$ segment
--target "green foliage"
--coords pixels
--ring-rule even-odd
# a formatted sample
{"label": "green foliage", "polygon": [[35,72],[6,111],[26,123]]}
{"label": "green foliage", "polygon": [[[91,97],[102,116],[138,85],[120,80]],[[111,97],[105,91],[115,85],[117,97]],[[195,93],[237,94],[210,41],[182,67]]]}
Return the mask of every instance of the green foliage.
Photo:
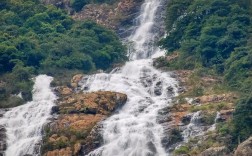
{"label": "green foliage", "polygon": [[175,155],[188,154],[189,152],[189,147],[187,146],[180,146],[179,148],[174,151]]}
{"label": "green foliage", "polygon": [[[0,100],[6,100],[9,95],[18,93],[21,91],[25,100],[31,99],[31,84],[30,79],[33,74],[50,72],[53,73],[59,70],[77,70],[86,72],[90,72],[99,69],[105,69],[109,68],[114,64],[126,60],[126,50],[115,33],[89,21],[74,21],[63,11],[52,6],[46,6],[37,1],[27,0],[0,1],[1,14],[0,21],[0,73],[4,78],[6,74],[15,83],[11,86],[8,79],[4,79],[7,84],[3,87],[4,93]],[[6,89],[6,87],[10,87],[11,89]]]}
{"label": "green foliage", "polygon": [[180,129],[175,128],[173,129],[172,129],[170,134],[169,135],[169,139],[172,144],[174,144],[183,140],[183,137],[180,131],[178,130]]}
{"label": "green foliage", "polygon": [[248,96],[250,97],[245,97],[238,102],[237,105],[236,110],[234,114],[235,134],[234,132],[235,137],[233,138],[238,139],[238,138],[242,141],[243,141],[249,137],[252,133],[252,96]]}
{"label": "green foliage", "polygon": [[[170,34],[159,43],[171,53],[178,50],[180,51],[180,59],[183,60],[191,58],[190,62],[197,64],[200,63],[203,67],[218,68],[218,72],[223,72],[219,65],[224,65],[225,60],[230,57],[230,55],[236,47],[240,47],[246,44],[246,40],[250,23],[250,18],[248,9],[241,6],[237,1],[233,2],[225,0],[203,1],[205,0],[173,0],[169,5],[167,9],[167,30]],[[181,61],[180,67],[181,66],[188,61]]]}
{"label": "green foliage", "polygon": [[[230,124],[224,125],[219,129],[224,135],[231,134],[234,140],[232,144],[237,144],[239,139],[243,140],[252,135],[251,111],[252,73],[252,33],[251,20],[252,6],[250,0],[243,0],[239,1],[235,0],[213,0],[209,1],[203,0],[172,0],[169,4],[167,10],[166,31],[168,32],[168,36],[160,41],[160,45],[164,48],[168,50],[168,54],[175,53],[179,53],[179,57],[174,61],[169,62],[168,67],[176,69],[198,69],[203,67],[207,71],[212,71],[219,75],[224,76],[224,81],[223,86],[228,86],[228,90],[236,91],[240,96],[245,98],[240,100],[236,105],[236,109],[233,121]],[[212,109],[207,107],[202,108],[196,107],[191,111],[195,111],[201,109]],[[195,88],[194,94],[197,94],[202,92],[196,88]],[[220,109],[225,106],[220,105],[215,109]]]}
{"label": "green foliage", "polygon": [[90,3],[90,0],[73,0],[71,1],[71,5],[74,9],[74,10],[78,12],[79,11],[84,7],[82,6],[84,6],[89,3]]}

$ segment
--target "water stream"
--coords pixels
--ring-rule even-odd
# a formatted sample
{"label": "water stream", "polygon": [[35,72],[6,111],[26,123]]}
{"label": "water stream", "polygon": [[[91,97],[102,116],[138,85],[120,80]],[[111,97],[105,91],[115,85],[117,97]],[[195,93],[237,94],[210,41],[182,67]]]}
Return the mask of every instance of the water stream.
{"label": "water stream", "polygon": [[168,155],[165,151],[161,143],[164,134],[162,125],[160,125],[157,121],[159,115],[158,111],[171,103],[172,97],[176,96],[177,92],[177,81],[171,77],[169,73],[160,71],[152,67],[152,58],[163,54],[165,53],[155,46],[155,39],[158,35],[158,32],[153,29],[155,25],[155,17],[161,2],[160,0],[146,0],[142,5],[140,14],[137,20],[137,28],[128,39],[129,42],[133,43],[133,53],[130,54],[130,61],[126,63],[123,67],[115,69],[110,73],[101,73],[85,77],[81,82],[82,88],[85,92],[89,92],[101,90],[115,91],[127,94],[128,96],[128,101],[120,111],[107,119],[102,123],[103,125],[102,135],[105,143],[99,148],[88,154],[90,156],[163,156]]}
{"label": "water stream", "polygon": [[3,118],[0,119],[0,123],[5,126],[7,137],[7,148],[6,153],[5,151],[6,156],[24,156],[25,154],[29,154],[33,156],[39,154],[39,146],[35,146],[42,140],[42,131],[43,125],[47,122],[49,117],[51,117],[50,112],[56,98],[55,94],[51,91],[50,84],[53,78],[45,75],[40,75],[35,78],[35,83],[33,89],[33,101],[27,103],[23,105],[13,108],[4,114]]}

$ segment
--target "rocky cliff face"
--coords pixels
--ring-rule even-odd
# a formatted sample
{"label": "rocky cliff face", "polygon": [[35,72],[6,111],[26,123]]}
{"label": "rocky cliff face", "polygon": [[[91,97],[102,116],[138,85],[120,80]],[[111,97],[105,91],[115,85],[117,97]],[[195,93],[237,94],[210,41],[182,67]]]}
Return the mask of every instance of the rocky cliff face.
{"label": "rocky cliff face", "polygon": [[235,152],[234,156],[251,156],[252,154],[252,137],[249,138],[239,145]]}
{"label": "rocky cliff face", "polygon": [[79,12],[75,12],[71,7],[70,0],[41,0],[42,2],[46,4],[50,4],[54,5],[59,8],[66,10],[74,19],[79,20],[92,20],[99,24],[111,29],[112,29],[119,32],[117,33],[120,33],[120,29],[123,29],[128,26],[132,25],[133,21],[135,18],[139,9],[140,5],[142,4],[143,0],[119,0],[112,4],[100,3],[102,4],[91,4],[85,5],[81,11]]}
{"label": "rocky cliff face", "polygon": [[[86,154],[95,148],[99,146],[102,142],[102,138],[100,135],[99,130],[101,126],[99,123],[113,113],[127,101],[127,95],[115,92],[103,91],[94,92],[90,93],[74,93],[72,89],[65,86],[63,87],[57,87],[56,90],[60,98],[59,98],[57,106],[53,107],[52,112],[55,114],[57,114],[55,119],[45,127],[45,136],[43,140],[42,150],[43,156],[62,156],[60,155],[69,156],[82,154]],[[72,81],[72,85],[79,81],[77,80],[80,75],[74,77]]]}
{"label": "rocky cliff face", "polygon": [[117,30],[122,26],[129,25],[127,26],[132,25],[133,20],[139,10],[140,5],[143,0],[120,0],[119,2],[113,5],[103,4],[91,4],[87,5],[83,8],[81,12],[77,13],[76,12],[73,16],[74,19],[83,20],[89,19],[95,21],[99,24],[104,25],[104,26],[112,29]]}
{"label": "rocky cliff face", "polygon": [[[229,92],[222,88],[217,88],[222,82],[221,77],[212,77],[203,74],[201,75],[196,72],[198,71],[188,70],[176,70],[174,75],[179,81],[181,86],[180,91],[180,95],[175,99],[172,106],[168,107],[159,113],[166,116],[162,121],[162,123],[165,128],[166,137],[162,141],[164,148],[173,155],[214,156],[222,155],[225,156],[233,155],[232,150],[228,147],[231,142],[231,136],[224,135],[222,134],[226,124],[227,124],[231,121],[234,110],[234,104],[238,98],[238,97],[235,93]],[[154,66],[163,70],[167,70],[167,63],[171,60],[175,60],[178,56],[176,53],[166,57],[159,58],[154,61]]]}

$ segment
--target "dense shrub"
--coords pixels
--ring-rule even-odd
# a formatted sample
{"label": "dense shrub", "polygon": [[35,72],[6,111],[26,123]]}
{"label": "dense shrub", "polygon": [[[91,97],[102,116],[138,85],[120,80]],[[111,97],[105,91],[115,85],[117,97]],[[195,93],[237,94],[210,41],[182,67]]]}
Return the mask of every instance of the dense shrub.
{"label": "dense shrub", "polygon": [[251,110],[252,84],[252,33],[251,19],[252,7],[250,0],[213,0],[209,1],[203,0],[172,0],[169,4],[167,10],[166,30],[169,35],[160,41],[160,45],[164,48],[168,50],[168,54],[177,53],[179,54],[179,58],[172,62],[167,63],[171,68],[180,69],[196,69],[203,68],[207,71],[214,71],[214,73],[224,77],[224,85],[228,86],[229,90],[236,91],[242,98],[236,105],[236,109],[233,121],[226,125],[221,129],[226,135],[230,133],[233,137],[233,147],[238,144],[238,140],[243,140],[252,135],[251,118],[252,114]]}
{"label": "dense shrub", "polygon": [[[4,80],[4,85],[0,85],[1,92],[5,95],[0,95],[0,101],[4,101],[13,94],[17,94],[21,91],[25,101],[31,99],[31,95],[30,93],[32,86],[30,79],[34,74],[51,72],[52,73],[63,69],[80,70],[85,72],[89,72],[98,69],[107,69],[113,64],[126,60],[126,50],[115,33],[89,21],[74,21],[63,11],[52,6],[46,6],[42,4],[37,0],[14,0],[10,1],[0,1],[0,15],[0,74],[1,80]],[[0,107],[3,107],[1,103]]]}

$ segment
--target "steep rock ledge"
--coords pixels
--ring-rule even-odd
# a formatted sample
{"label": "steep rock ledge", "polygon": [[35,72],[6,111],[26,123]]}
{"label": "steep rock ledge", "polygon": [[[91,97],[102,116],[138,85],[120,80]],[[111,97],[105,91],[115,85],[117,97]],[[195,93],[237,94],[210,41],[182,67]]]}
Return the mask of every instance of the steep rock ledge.
{"label": "steep rock ledge", "polygon": [[[166,119],[161,122],[165,129],[165,136],[162,141],[162,143],[166,150],[173,155],[211,156],[218,155],[233,155],[233,152],[228,147],[231,141],[231,136],[223,135],[224,126],[232,120],[235,104],[239,96],[232,92],[229,92],[222,87],[222,77],[211,76],[202,72],[194,70],[174,70],[174,77],[177,78],[180,83],[180,95],[174,99],[173,105],[166,108],[160,111],[160,114],[166,114]],[[166,71],[172,71],[169,67],[169,61],[176,60],[179,54],[175,53],[171,55],[155,59],[153,65],[157,68]]]}
{"label": "steep rock ledge", "polygon": [[251,156],[252,154],[252,137],[249,138],[240,144],[236,150],[234,156]]}
{"label": "steep rock ledge", "polygon": [[40,0],[45,4],[51,4],[57,7],[65,10],[76,20],[92,20],[101,25],[119,32],[121,28],[127,26],[132,25],[133,21],[135,18],[143,1],[144,0],[119,0],[117,1],[113,4],[105,4],[107,3],[95,4],[91,3],[84,6],[81,11],[77,12],[74,11],[71,6],[70,0]]}
{"label": "steep rock ledge", "polygon": [[140,5],[143,0],[120,0],[120,1],[113,5],[103,4],[91,4],[87,5],[83,8],[81,12],[75,13],[73,16],[74,19],[82,20],[86,20],[87,19],[95,21],[99,24],[112,29],[117,30],[122,26],[128,25],[132,25],[133,20],[136,15],[136,14],[139,10]]}
{"label": "steep rock ledge", "polygon": [[[57,87],[56,91],[60,98],[59,99],[56,106],[53,107],[52,112],[58,115],[45,128],[45,136],[43,140],[42,151],[43,156],[62,156],[60,155],[68,156],[86,154],[91,151],[102,143],[102,139],[99,128],[101,128],[100,122],[105,119],[119,108],[125,104],[127,100],[127,96],[121,93],[106,91],[101,91],[89,93],[74,93],[72,89],[65,86],[63,87]],[[72,82],[73,86],[75,81],[73,78]],[[75,76],[75,78],[79,77],[80,76]]]}

